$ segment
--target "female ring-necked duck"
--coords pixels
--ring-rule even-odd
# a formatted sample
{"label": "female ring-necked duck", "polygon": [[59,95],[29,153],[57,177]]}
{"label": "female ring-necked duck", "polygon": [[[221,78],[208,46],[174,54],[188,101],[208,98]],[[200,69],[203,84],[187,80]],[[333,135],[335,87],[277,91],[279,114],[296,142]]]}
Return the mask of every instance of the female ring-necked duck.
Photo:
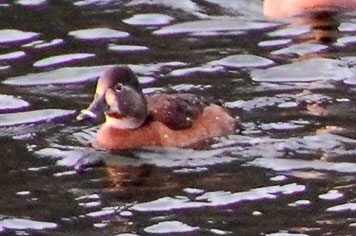
{"label": "female ring-necked duck", "polygon": [[239,121],[233,117],[222,107],[215,104],[210,104],[205,100],[189,93],[181,94],[170,94],[160,93],[149,95],[144,95],[138,80],[132,71],[127,67],[122,67],[116,66],[105,71],[100,77],[98,81],[95,96],[93,101],[87,109],[81,111],[77,119],[96,118],[106,103],[109,108],[105,114],[106,120],[99,130],[93,144],[96,148],[117,150],[130,149],[150,146],[181,147],[186,147],[211,138],[233,134],[236,130],[241,128]]}

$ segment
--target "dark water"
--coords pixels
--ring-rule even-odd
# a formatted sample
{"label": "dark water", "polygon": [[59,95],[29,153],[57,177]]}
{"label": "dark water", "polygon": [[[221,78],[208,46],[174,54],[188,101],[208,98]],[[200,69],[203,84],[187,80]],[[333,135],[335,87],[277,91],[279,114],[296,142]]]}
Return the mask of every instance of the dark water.
{"label": "dark water", "polygon": [[[269,21],[262,15],[262,2],[258,0],[124,0],[30,0],[0,1],[0,105],[1,147],[0,184],[1,188],[0,209],[0,234],[7,235],[256,235],[283,236],[322,235],[354,235],[356,231],[356,178],[356,137],[355,122],[356,100],[355,13],[351,12],[329,15],[307,16],[286,22]],[[146,149],[122,153],[112,153],[93,149],[89,143],[98,128],[98,123],[79,123],[74,120],[76,112],[88,105],[92,97],[97,76],[107,67],[115,64],[129,65],[139,77],[146,93],[170,89],[191,92],[219,100],[240,117],[246,129],[243,133],[215,140],[209,147],[203,150],[181,149]]]}

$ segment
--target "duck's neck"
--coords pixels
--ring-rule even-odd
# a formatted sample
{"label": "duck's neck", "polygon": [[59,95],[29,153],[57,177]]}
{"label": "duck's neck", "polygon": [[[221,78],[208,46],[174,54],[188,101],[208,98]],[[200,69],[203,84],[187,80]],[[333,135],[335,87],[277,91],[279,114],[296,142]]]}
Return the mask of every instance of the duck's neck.
{"label": "duck's neck", "polygon": [[110,127],[116,129],[120,129],[124,130],[129,129],[136,129],[140,127],[145,123],[147,116],[137,117],[132,117],[118,118],[120,119],[108,116],[110,115],[106,115],[106,120],[104,124],[105,126]]}

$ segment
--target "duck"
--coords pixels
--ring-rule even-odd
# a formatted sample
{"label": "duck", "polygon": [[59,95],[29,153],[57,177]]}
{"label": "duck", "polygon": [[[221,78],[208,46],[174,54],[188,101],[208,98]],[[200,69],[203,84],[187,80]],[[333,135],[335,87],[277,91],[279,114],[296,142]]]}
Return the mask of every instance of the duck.
{"label": "duck", "polygon": [[238,117],[233,117],[227,109],[208,100],[190,93],[164,93],[162,92],[144,95],[138,79],[131,69],[125,66],[115,66],[105,70],[98,79],[94,98],[88,108],[82,110],[76,119],[80,121],[91,119],[96,119],[103,113],[105,106],[107,109],[105,113],[105,121],[100,127],[92,144],[96,148],[110,150],[120,150],[137,149],[147,147],[190,147],[198,143],[218,137],[226,136],[242,130],[242,126]]}
{"label": "duck", "polygon": [[352,10],[356,9],[356,0],[264,0],[263,7],[263,11],[264,15],[270,18],[275,19],[286,18],[301,15],[312,12],[319,11],[326,11],[331,12],[347,10]]}

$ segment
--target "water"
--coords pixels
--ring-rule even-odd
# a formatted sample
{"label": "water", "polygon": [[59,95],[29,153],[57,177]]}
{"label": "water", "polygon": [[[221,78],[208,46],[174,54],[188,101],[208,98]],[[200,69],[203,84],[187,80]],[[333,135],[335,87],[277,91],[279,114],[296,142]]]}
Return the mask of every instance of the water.
{"label": "water", "polygon": [[[356,225],[355,186],[356,161],[355,97],[355,13],[351,12],[313,17],[309,15],[285,21],[269,21],[262,13],[262,2],[258,0],[201,1],[137,0],[75,0],[59,1],[45,0],[11,1],[1,0],[0,5],[0,144],[2,164],[0,168],[0,235],[115,235],[126,236],[149,235],[253,235],[286,236],[323,235],[354,235]],[[96,78],[107,68],[114,64],[128,65],[138,76],[145,93],[168,90],[187,91],[218,100],[240,117],[246,129],[242,133],[214,140],[202,149],[150,148],[127,152],[109,152],[92,148],[90,144],[101,122],[78,123],[75,119],[77,112],[89,104],[94,91]]]}

